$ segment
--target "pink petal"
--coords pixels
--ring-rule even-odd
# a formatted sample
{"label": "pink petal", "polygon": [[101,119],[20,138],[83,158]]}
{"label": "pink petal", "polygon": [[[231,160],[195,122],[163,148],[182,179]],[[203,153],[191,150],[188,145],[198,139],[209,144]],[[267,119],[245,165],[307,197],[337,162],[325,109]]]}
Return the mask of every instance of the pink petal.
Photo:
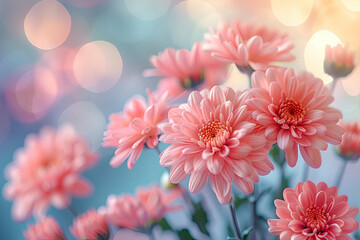
{"label": "pink petal", "polygon": [[208,177],[208,173],[207,171],[203,171],[201,172],[193,172],[190,176],[189,184],[189,188],[190,192],[195,193],[199,192],[205,185],[207,181]]}

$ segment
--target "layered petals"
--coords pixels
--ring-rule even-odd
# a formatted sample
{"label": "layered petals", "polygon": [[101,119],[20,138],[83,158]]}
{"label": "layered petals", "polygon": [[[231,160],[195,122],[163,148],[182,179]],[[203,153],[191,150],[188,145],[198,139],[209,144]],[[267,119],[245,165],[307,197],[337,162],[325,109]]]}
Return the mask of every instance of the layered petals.
{"label": "layered petals", "polygon": [[144,147],[155,148],[158,144],[158,136],[161,134],[159,125],[167,119],[167,115],[169,108],[166,103],[167,94],[165,93],[156,97],[153,96],[152,92],[148,90],[149,99],[147,104],[142,97],[136,96],[129,100],[125,105],[123,112],[117,113],[110,115],[110,122],[107,127],[107,131],[104,133],[103,146],[108,147],[116,147],[115,156],[111,159],[110,164],[113,167],[118,167],[128,158],[127,166],[131,170],[140,156]]}
{"label": "layered petals", "polygon": [[195,91],[190,94],[188,102],[170,110],[169,115],[169,122],[162,125],[163,135],[160,140],[171,145],[160,155],[160,163],[164,166],[171,166],[169,180],[173,183],[178,183],[190,175],[189,188],[190,192],[197,192],[201,190],[208,180],[220,203],[225,204],[229,203],[231,195],[231,185],[232,181],[242,192],[249,193],[253,191],[253,183],[259,181],[259,175],[266,175],[274,168],[267,156],[272,143],[264,137],[264,131],[259,131],[256,123],[252,118],[252,113],[248,111],[245,103],[249,96],[249,92],[236,92],[229,88],[223,88],[216,86],[209,90]]}
{"label": "layered petals", "polygon": [[291,61],[296,58],[290,53],[294,46],[290,41],[288,34],[282,34],[277,31],[269,29],[263,26],[259,26],[251,24],[239,20],[235,20],[229,24],[221,24],[216,30],[212,29],[210,33],[204,35],[205,38],[204,49],[212,56],[223,62],[236,64],[240,70],[249,71],[256,70],[260,70],[264,71],[272,62],[279,61]]}
{"label": "layered petals", "polygon": [[178,97],[187,92],[188,93],[192,90],[197,89],[210,88],[225,81],[227,74],[227,64],[217,60],[208,54],[204,52],[203,47],[199,42],[196,42],[190,51],[186,49],[177,50],[169,48],[164,50],[164,52],[158,54],[158,56],[152,56],[150,60],[155,68],[153,69],[149,69],[144,72],[144,76],[148,77],[151,76],[159,76],[163,78],[159,83],[157,90],[157,94],[161,94],[168,91],[170,98]]}
{"label": "layered petals", "polygon": [[330,93],[321,80],[306,72],[295,74],[294,70],[285,68],[268,68],[265,72],[257,71],[252,75],[252,79],[253,87],[250,91],[252,95],[247,101],[248,106],[254,120],[261,125],[260,129],[263,129],[267,138],[278,144],[279,148],[286,152],[286,159],[290,167],[294,167],[297,162],[297,158],[299,149],[303,158],[308,165],[314,168],[319,168],[321,165],[321,156],[320,152],[327,149],[328,143],[337,144],[341,142],[344,129],[338,124],[342,116],[340,111],[329,106],[334,100]]}
{"label": "layered petals", "polygon": [[279,219],[268,219],[269,228],[269,232],[280,235],[280,239],[289,240],[297,239],[300,240],[308,240],[331,239],[335,240],[346,239],[352,239],[347,235],[356,230],[359,226],[358,222],[354,219],[358,213],[358,208],[354,207],[349,207],[347,197],[343,195],[338,197],[337,187],[328,187],[323,181],[315,185],[313,182],[308,181],[304,183],[298,183],[294,190],[289,188],[284,190],[284,200],[275,200],[276,212]]}

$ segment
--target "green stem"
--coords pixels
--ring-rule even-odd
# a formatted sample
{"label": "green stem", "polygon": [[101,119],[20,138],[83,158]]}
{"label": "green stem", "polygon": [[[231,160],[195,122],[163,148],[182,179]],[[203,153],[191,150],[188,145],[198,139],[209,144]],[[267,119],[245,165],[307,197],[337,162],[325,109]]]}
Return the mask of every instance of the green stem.
{"label": "green stem", "polygon": [[333,95],[337,81],[337,78],[333,78],[333,81],[331,87],[331,92]]}
{"label": "green stem", "polygon": [[343,178],[347,163],[347,161],[342,161],[342,164],[340,168],[339,174],[336,181],[336,185],[339,189],[339,187]]}
{"label": "green stem", "polygon": [[73,207],[70,205],[69,205],[68,209],[71,214],[75,217],[77,216],[77,214]]}
{"label": "green stem", "polygon": [[254,185],[254,190],[252,194],[252,196],[250,200],[252,211],[252,217],[253,233],[253,240],[256,240],[256,234],[257,218],[257,205],[256,190],[255,186]]}
{"label": "green stem", "polygon": [[304,183],[307,179],[308,180],[309,171],[309,167],[306,163],[303,170],[303,177],[302,178]]}
{"label": "green stem", "polygon": [[157,145],[155,148],[154,148],[157,153],[159,156],[160,158],[160,155],[161,151],[159,149]]}
{"label": "green stem", "polygon": [[234,206],[234,202],[233,202],[229,203],[229,204],[231,215],[233,228],[235,236],[235,238],[239,240],[243,240],[242,236],[241,235],[241,231],[239,226],[238,223],[235,210]]}

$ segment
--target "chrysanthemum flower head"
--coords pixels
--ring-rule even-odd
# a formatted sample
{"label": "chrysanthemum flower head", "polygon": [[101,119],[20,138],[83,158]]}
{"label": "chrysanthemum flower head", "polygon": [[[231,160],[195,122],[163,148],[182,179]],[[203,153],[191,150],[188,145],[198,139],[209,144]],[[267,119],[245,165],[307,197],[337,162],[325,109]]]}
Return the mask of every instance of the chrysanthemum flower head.
{"label": "chrysanthemum flower head", "polygon": [[250,72],[253,70],[265,70],[272,62],[287,61],[293,61],[295,58],[290,52],[294,47],[293,43],[291,43],[288,35],[279,33],[277,30],[271,30],[263,26],[259,26],[251,24],[238,20],[234,20],[231,24],[225,23],[220,25],[217,30],[211,28],[211,33],[205,34],[204,50],[206,51],[216,58],[227,63],[235,63],[240,70]]}
{"label": "chrysanthemum flower head", "polygon": [[250,92],[236,92],[230,88],[222,88],[216,86],[209,90],[195,91],[191,93],[186,103],[169,111],[169,123],[165,123],[162,127],[164,134],[160,140],[171,145],[161,154],[160,163],[164,166],[171,166],[169,180],[173,183],[179,183],[191,174],[189,184],[189,192],[197,192],[201,190],[209,179],[212,188],[216,194],[220,203],[225,204],[229,203],[231,196],[231,181],[243,192],[248,193],[253,192],[254,182],[259,181],[259,175],[266,175],[274,168],[267,156],[270,147],[263,133],[257,131],[257,125],[251,118],[251,113],[247,109],[245,102]]}
{"label": "chrysanthemum flower head", "polygon": [[59,225],[55,219],[51,217],[45,217],[34,225],[30,225],[26,231],[24,233],[25,238],[28,240],[58,240],[65,240],[64,234],[63,233]]}
{"label": "chrysanthemum flower head", "polygon": [[84,213],[78,216],[74,219],[73,224],[70,228],[71,233],[77,238],[81,240],[105,240],[109,239],[109,228],[104,215],[98,211],[93,209],[91,209]]}
{"label": "chrysanthemum flower head", "polygon": [[340,145],[336,146],[336,150],[339,155],[346,160],[356,160],[360,158],[360,128],[358,122],[342,122],[341,125],[344,128],[345,132],[342,141]]}
{"label": "chrysanthemum flower head", "polygon": [[107,147],[116,147],[115,155],[110,162],[110,166],[117,167],[123,163],[128,158],[127,165],[129,169],[133,168],[135,163],[139,157],[144,147],[153,148],[158,145],[158,136],[161,132],[158,125],[167,119],[167,113],[169,108],[166,103],[166,93],[163,94],[156,97],[152,96],[152,91],[148,90],[149,99],[147,104],[143,97],[136,96],[129,100],[125,105],[123,112],[110,115],[110,122],[104,135],[104,141],[103,145]]}
{"label": "chrysanthemum flower head", "polygon": [[328,187],[323,181],[315,185],[313,182],[308,181],[304,183],[298,183],[294,189],[288,188],[284,190],[284,200],[275,200],[276,212],[279,219],[269,219],[268,223],[270,227],[269,232],[280,235],[280,240],[351,240],[348,234],[356,230],[359,226],[358,222],[354,219],[359,211],[357,207],[350,207],[348,203],[348,197],[344,195],[339,196],[337,187]]}
{"label": "chrysanthemum flower head", "polygon": [[162,219],[166,213],[173,211],[179,210],[181,206],[174,206],[173,203],[184,193],[178,188],[166,192],[157,186],[145,188],[137,190],[136,196],[128,195],[114,196],[112,195],[108,197],[106,209],[104,210],[107,221],[115,226],[133,229],[140,228],[146,228],[154,222]]}
{"label": "chrysanthemum flower head", "polygon": [[87,140],[77,134],[71,126],[65,126],[57,130],[47,127],[41,130],[39,135],[30,135],[26,137],[24,148],[20,149],[15,153],[14,160],[6,170],[6,175],[9,181],[4,188],[4,195],[7,199],[14,200],[12,211],[12,215],[15,220],[20,221],[27,219],[33,214],[38,215],[42,215],[50,205],[60,208],[65,208],[70,205],[71,196],[84,197],[89,195],[92,191],[92,184],[81,176],[82,172],[95,164],[97,160],[97,156],[89,147]]}
{"label": "chrysanthemum flower head", "polygon": [[158,54],[158,56],[152,56],[151,61],[155,68],[144,71],[144,76],[159,76],[163,78],[159,83],[157,91],[161,93],[166,91],[169,92],[169,97],[177,97],[187,90],[196,89],[210,88],[215,85],[220,84],[224,82],[227,74],[227,65],[215,59],[203,51],[202,45],[198,42],[196,42],[191,50],[183,49],[177,50],[169,48],[164,50],[164,52]]}
{"label": "chrysanthemum flower head", "polygon": [[325,73],[329,74],[331,76],[336,79],[337,78],[345,77],[351,73],[353,71],[354,67],[354,52],[348,49],[348,46],[343,47],[340,43],[338,45],[334,47],[330,47],[328,44],[325,49],[324,69]]}
{"label": "chrysanthemum flower head", "polygon": [[253,88],[251,89],[252,97],[247,102],[253,111],[253,117],[262,127],[265,131],[265,136],[269,139],[277,143],[280,148],[286,152],[286,159],[290,167],[294,167],[297,162],[299,148],[303,158],[308,165],[314,168],[320,167],[321,163],[321,157],[320,150],[327,150],[328,143],[335,144],[340,144],[344,130],[338,123],[342,116],[341,111],[329,106],[335,100],[330,94],[329,90],[324,86],[323,81],[306,72],[303,72],[296,75],[292,69],[280,68],[269,68],[266,72],[256,71],[252,76],[252,80]]}

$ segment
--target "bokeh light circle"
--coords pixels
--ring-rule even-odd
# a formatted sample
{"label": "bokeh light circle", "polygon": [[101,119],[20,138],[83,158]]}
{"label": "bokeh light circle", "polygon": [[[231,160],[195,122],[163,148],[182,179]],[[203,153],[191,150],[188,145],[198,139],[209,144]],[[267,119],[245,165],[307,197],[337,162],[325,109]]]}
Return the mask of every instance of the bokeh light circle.
{"label": "bokeh light circle", "polygon": [[341,79],[342,84],[344,89],[348,95],[349,94],[351,96],[358,96],[356,95],[360,94],[360,67],[358,66],[357,66],[350,75],[343,79]]}
{"label": "bokeh light circle", "polygon": [[112,44],[108,42],[104,41],[95,41],[84,45],[80,48],[75,57],[73,65],[73,69],[76,81],[84,88],[94,92],[100,92],[105,91],[109,89],[115,85],[119,79],[122,73],[123,64],[121,56],[119,52],[116,47]]}
{"label": "bokeh light circle", "polygon": [[358,0],[341,0],[341,1],[346,8],[351,11],[358,12],[360,11],[360,1]]}
{"label": "bokeh light circle", "polygon": [[271,4],[272,10],[276,18],[283,24],[287,26],[296,26],[301,24],[306,21],[310,14],[313,6],[313,0],[271,0]]}
{"label": "bokeh light circle", "polygon": [[161,17],[166,14],[171,4],[171,0],[145,0],[147,1],[141,0],[125,0],[126,7],[128,8],[129,12],[137,18],[141,20],[153,20]]}
{"label": "bokeh light circle", "polygon": [[71,124],[79,133],[87,137],[94,148],[99,148],[102,141],[103,135],[104,130],[105,132],[106,126],[106,120],[102,112],[94,103],[86,101],[82,101],[74,103],[67,108],[65,110],[61,115],[59,119],[59,126],[67,124]]}
{"label": "bokeh light circle", "polygon": [[325,56],[325,45],[329,45],[332,47],[336,46],[339,43],[341,43],[340,39],[336,35],[329,31],[325,30],[321,30],[313,34],[312,36],[306,45],[304,53],[304,59],[307,70],[312,73],[317,77],[322,79],[325,84],[331,82],[332,78],[324,72],[323,65],[324,60]]}
{"label": "bokeh light circle", "polygon": [[24,28],[26,36],[31,43],[38,48],[45,50],[53,49],[59,46],[64,43],[68,36],[70,32],[71,26],[71,19],[70,15],[66,9],[62,4],[57,1],[53,0],[44,0],[39,2],[32,7],[28,13],[25,18],[24,24]]}
{"label": "bokeh light circle", "polygon": [[33,122],[38,120],[46,114],[54,104],[59,95],[57,78],[49,69],[39,66],[35,66],[34,68],[22,74],[18,79],[14,78],[15,82],[11,81],[11,85],[8,86],[6,90],[6,95],[10,108],[17,119],[23,122]]}

